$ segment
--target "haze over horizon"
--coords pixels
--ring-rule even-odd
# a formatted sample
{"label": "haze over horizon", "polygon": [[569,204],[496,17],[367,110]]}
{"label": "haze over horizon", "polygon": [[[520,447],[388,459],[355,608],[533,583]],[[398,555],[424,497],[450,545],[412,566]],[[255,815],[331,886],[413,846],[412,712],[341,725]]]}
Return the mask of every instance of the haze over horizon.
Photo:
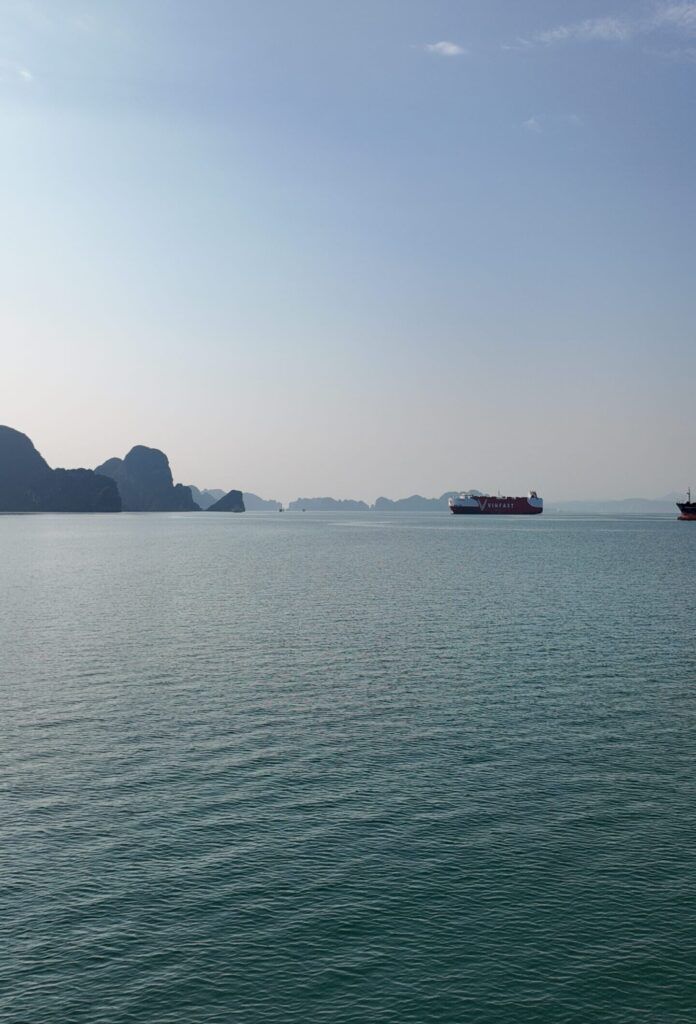
{"label": "haze over horizon", "polygon": [[235,487],[271,498],[324,495],[346,498],[433,496],[456,485],[524,494],[532,486],[549,499],[657,497],[694,484],[694,239],[696,2],[374,0],[373,4],[234,0],[61,2],[0,0],[1,215],[6,243],[0,255],[0,331],[4,342],[0,394],[0,421],[28,434],[51,466],[94,466],[141,443],[166,451],[177,482]]}

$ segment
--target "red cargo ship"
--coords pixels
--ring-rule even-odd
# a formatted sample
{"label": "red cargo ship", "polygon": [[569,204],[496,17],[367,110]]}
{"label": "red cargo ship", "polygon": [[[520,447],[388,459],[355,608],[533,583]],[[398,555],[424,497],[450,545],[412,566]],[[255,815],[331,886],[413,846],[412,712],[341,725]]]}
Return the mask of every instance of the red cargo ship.
{"label": "red cargo ship", "polygon": [[696,521],[696,502],[692,502],[691,497],[691,490],[690,487],[687,491],[687,502],[678,502],[677,505],[680,511],[678,519],[686,521]]}
{"label": "red cargo ship", "polygon": [[464,493],[455,498],[450,498],[448,503],[452,514],[482,515],[535,515],[543,512],[543,499],[539,497],[535,491],[530,491],[528,497],[506,497]]}

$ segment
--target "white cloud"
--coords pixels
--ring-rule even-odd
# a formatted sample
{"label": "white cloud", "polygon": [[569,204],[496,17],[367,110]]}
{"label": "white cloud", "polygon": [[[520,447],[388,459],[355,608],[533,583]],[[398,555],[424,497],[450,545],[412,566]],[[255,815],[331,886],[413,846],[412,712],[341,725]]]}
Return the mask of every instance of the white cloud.
{"label": "white cloud", "polygon": [[466,49],[451,41],[442,41],[434,43],[425,44],[424,48],[427,52],[446,57],[454,57],[463,55],[468,52]]}
{"label": "white cloud", "polygon": [[34,77],[30,71],[25,66],[9,61],[0,60],[0,81],[10,82],[20,80],[29,83],[33,81]]}
{"label": "white cloud", "polygon": [[531,116],[530,118],[523,122],[521,127],[526,131],[535,134],[539,134],[543,133],[543,128],[540,119],[536,116]]}
{"label": "white cloud", "polygon": [[514,51],[527,50],[533,45],[531,41],[522,37],[518,37],[516,41],[512,43],[501,43],[500,48],[504,51]]}
{"label": "white cloud", "polygon": [[580,116],[574,113],[569,113],[565,114],[537,114],[530,117],[521,124],[522,129],[533,134],[543,134],[549,131],[557,131],[572,128],[582,128],[584,124]]}
{"label": "white cloud", "polygon": [[677,47],[669,49],[660,48],[662,49],[649,48],[644,51],[648,54],[665,60],[684,63],[685,62],[691,63],[696,62],[696,47],[691,46],[689,47]]}
{"label": "white cloud", "polygon": [[669,3],[660,7],[655,13],[652,20],[655,26],[660,27],[672,28],[692,34],[696,34],[696,2],[683,2],[681,3]]}
{"label": "white cloud", "polygon": [[560,26],[538,33],[535,38],[539,42],[546,44],[560,43],[572,40],[585,41],[624,41],[634,34],[635,30],[634,23],[626,19],[611,17],[602,17]]}
{"label": "white cloud", "polygon": [[682,2],[665,2],[657,4],[650,13],[644,16],[604,16],[556,26],[537,33],[533,38],[536,43],[549,46],[569,42],[625,42],[635,37],[656,34],[664,34],[696,36],[696,0],[682,0]]}

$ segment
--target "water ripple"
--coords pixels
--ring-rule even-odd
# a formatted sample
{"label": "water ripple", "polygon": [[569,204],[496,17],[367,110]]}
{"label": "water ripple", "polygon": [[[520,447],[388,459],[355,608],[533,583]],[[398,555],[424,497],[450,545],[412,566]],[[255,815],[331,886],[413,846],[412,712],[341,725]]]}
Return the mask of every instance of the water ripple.
{"label": "water ripple", "polygon": [[430,516],[248,516],[0,517],[2,695],[0,801],[0,920],[8,956],[0,958],[0,1018],[4,1024],[300,1024],[430,1024],[536,1024],[692,1024],[696,855],[694,776],[696,641],[687,594],[696,569],[696,533],[663,519],[553,519],[527,523],[467,523]]}

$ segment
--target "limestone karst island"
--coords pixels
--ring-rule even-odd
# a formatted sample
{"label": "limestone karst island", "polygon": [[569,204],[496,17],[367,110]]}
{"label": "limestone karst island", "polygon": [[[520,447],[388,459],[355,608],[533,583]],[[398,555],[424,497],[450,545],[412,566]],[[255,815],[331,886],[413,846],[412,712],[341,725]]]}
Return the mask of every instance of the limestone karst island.
{"label": "limestone karst island", "polygon": [[[26,435],[8,426],[0,426],[0,512],[122,512],[200,511],[243,512],[245,508],[242,491],[233,489],[210,502],[205,501],[208,493],[180,484],[174,484],[167,456],[160,450],[139,445],[132,448],[124,458],[110,458],[94,470],[51,468]],[[205,504],[195,502],[192,490],[204,499]]]}

